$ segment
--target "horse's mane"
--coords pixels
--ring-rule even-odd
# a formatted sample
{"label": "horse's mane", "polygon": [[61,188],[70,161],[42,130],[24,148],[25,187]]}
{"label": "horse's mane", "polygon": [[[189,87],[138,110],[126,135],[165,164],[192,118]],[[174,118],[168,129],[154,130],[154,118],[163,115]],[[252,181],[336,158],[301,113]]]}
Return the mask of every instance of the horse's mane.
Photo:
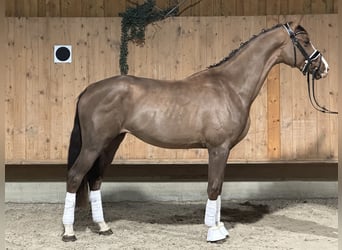
{"label": "horse's mane", "polygon": [[232,50],[229,55],[225,57],[219,62],[209,66],[208,68],[213,68],[221,65],[226,62],[234,56],[238,52],[245,47],[252,41],[258,37],[262,34],[263,34],[270,31],[282,26],[282,24],[278,24],[268,29],[263,29],[259,34],[255,35],[252,36],[248,41],[244,42],[241,43],[239,48]]}

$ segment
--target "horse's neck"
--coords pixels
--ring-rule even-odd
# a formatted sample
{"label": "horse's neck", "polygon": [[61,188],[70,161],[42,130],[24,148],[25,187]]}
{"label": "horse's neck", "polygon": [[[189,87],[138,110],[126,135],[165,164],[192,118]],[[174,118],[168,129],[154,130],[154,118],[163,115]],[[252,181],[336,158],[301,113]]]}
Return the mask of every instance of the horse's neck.
{"label": "horse's neck", "polygon": [[234,57],[216,69],[227,75],[227,83],[229,87],[234,89],[244,102],[245,102],[246,106],[250,106],[258,94],[269,72],[273,66],[281,61],[280,57],[281,47],[284,43],[283,34],[276,32],[282,32],[281,29],[275,29],[261,35],[253,40]]}

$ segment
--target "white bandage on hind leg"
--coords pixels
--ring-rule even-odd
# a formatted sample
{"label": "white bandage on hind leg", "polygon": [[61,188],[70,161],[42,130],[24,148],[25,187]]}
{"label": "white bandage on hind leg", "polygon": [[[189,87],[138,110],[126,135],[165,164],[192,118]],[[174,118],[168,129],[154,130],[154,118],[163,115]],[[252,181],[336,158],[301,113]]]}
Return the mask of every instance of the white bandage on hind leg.
{"label": "white bandage on hind leg", "polygon": [[208,199],[206,206],[205,216],[205,220],[204,221],[207,226],[211,227],[216,225],[217,207],[217,201],[215,200],[210,200]]}
{"label": "white bandage on hind leg", "polygon": [[66,225],[70,225],[74,224],[74,217],[76,198],[76,193],[69,193],[67,192],[66,194],[64,211],[63,216],[63,224]]}
{"label": "white bandage on hind leg", "polygon": [[89,199],[91,203],[92,217],[94,222],[98,223],[100,222],[104,222],[103,210],[102,205],[101,194],[100,190],[96,190],[98,191],[90,191],[89,198]]}

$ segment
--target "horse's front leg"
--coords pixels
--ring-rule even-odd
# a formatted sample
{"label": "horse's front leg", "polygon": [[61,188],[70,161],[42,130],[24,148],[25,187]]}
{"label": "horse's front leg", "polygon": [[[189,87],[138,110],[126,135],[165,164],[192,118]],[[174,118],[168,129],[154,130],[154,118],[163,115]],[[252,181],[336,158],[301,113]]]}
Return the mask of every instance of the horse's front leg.
{"label": "horse's front leg", "polygon": [[102,235],[109,235],[113,234],[112,230],[110,228],[107,224],[104,219],[102,203],[101,194],[100,188],[99,190],[91,190],[89,195],[89,199],[91,204],[92,218],[95,223],[99,226],[99,234]]}
{"label": "horse's front leg", "polygon": [[209,156],[208,179],[208,200],[206,205],[205,218],[204,223],[209,227],[207,237],[207,242],[214,242],[222,240],[226,238],[229,234],[224,225],[220,220],[221,214],[221,198],[222,186],[224,179],[224,174],[227,160],[229,153],[229,149],[225,147],[221,146],[220,147],[210,148],[209,151]]}
{"label": "horse's front leg", "polygon": [[95,166],[94,171],[90,171],[89,176],[89,184],[90,188],[89,199],[91,205],[91,209],[93,222],[97,224],[99,228],[99,234],[102,235],[110,235],[113,233],[112,231],[105,221],[104,218],[102,202],[101,193],[100,187],[101,187],[103,173],[102,170],[100,174],[95,172],[99,171],[99,166]]}

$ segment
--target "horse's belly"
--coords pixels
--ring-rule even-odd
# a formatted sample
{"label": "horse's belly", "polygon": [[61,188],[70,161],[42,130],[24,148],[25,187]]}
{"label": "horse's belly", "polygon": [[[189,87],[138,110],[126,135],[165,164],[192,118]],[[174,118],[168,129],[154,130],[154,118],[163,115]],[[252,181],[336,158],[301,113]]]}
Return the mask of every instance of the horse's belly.
{"label": "horse's belly", "polygon": [[167,148],[180,149],[193,148],[201,148],[205,147],[205,144],[201,138],[201,136],[187,130],[183,129],[177,129],[173,128],[171,129],[160,127],[147,128],[138,130],[134,130],[130,131],[130,130],[127,131],[143,141],[147,143],[158,147]]}
{"label": "horse's belly", "polygon": [[143,141],[152,145],[165,148],[201,148],[205,147],[204,139],[199,128],[194,124],[191,125],[189,121],[184,120],[166,119],[159,119],[155,117],[155,119],[140,119],[126,126],[126,131],[132,134]]}

